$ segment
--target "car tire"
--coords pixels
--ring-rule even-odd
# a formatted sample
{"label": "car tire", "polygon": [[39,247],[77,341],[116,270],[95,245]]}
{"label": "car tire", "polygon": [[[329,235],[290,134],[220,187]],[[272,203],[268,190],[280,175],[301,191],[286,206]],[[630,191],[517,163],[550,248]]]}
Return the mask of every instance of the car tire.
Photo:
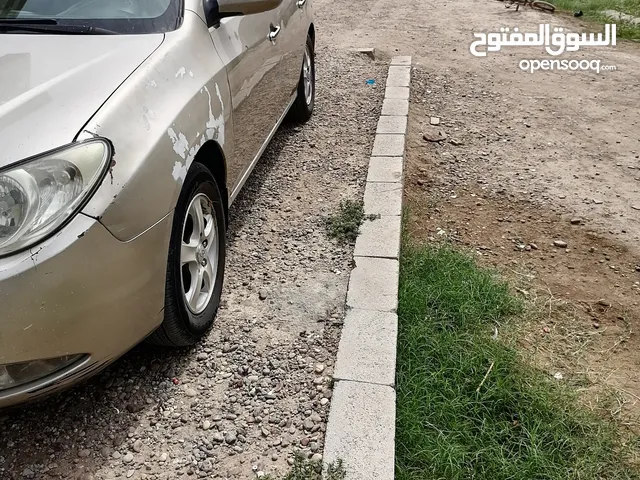
{"label": "car tire", "polygon": [[297,96],[290,110],[289,115],[290,120],[297,123],[303,123],[307,121],[311,118],[314,108],[316,88],[315,80],[316,76],[315,63],[314,43],[312,37],[308,34],[305,46],[305,52],[303,58],[303,63],[297,90]]}
{"label": "car tire", "polygon": [[203,164],[193,163],[187,175],[175,209],[168,258],[165,294],[164,319],[159,328],[149,336],[148,341],[157,345],[175,347],[183,347],[195,344],[212,326],[219,306],[224,274],[226,247],[226,228],[224,208],[219,188],[210,171]]}

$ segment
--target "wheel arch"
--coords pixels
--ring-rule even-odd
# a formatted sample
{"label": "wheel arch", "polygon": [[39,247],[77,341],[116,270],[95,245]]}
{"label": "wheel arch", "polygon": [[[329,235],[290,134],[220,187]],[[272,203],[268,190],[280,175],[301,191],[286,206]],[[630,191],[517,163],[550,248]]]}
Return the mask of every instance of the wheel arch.
{"label": "wheel arch", "polygon": [[209,140],[202,145],[194,157],[194,163],[198,163],[204,166],[210,171],[217,183],[224,203],[225,219],[228,224],[228,217],[229,197],[227,185],[227,165],[225,155],[219,143],[214,140]]}

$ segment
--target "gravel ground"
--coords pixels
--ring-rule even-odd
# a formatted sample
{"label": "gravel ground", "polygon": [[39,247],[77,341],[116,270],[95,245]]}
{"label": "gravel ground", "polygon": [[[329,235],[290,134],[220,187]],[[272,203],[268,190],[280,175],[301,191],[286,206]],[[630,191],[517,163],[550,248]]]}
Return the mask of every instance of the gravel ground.
{"label": "gravel ground", "polygon": [[[353,246],[342,247],[326,238],[323,222],[327,215],[336,211],[342,198],[360,198],[384,89],[386,66],[353,53],[319,46],[317,54],[318,94],[315,116],[305,127],[287,125],[280,130],[232,209],[225,288],[217,323],[207,338],[195,348],[180,352],[155,350],[142,345],[124,357],[97,378],[41,404],[24,407],[0,414],[0,479],[104,479],[247,478],[285,470],[299,448],[310,458],[321,459],[326,421],[331,399],[331,376],[338,343]],[[366,79],[377,79],[375,87],[365,84]]]}

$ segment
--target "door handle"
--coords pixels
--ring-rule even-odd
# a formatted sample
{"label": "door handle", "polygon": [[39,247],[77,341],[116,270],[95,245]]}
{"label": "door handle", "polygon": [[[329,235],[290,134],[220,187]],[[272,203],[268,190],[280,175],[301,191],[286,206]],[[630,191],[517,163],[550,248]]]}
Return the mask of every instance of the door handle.
{"label": "door handle", "polygon": [[268,37],[271,42],[275,42],[276,37],[277,37],[281,30],[281,26],[279,25],[276,27],[275,28],[272,24],[271,26],[271,30],[268,36]]}
{"label": "door handle", "polygon": [[299,8],[303,8],[306,3],[307,0],[298,0],[297,3],[297,7]]}

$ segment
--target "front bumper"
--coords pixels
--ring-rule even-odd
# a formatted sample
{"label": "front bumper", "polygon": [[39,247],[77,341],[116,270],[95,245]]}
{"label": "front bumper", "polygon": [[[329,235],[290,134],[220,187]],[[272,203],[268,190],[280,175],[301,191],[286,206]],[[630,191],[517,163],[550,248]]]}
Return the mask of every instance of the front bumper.
{"label": "front bumper", "polygon": [[64,388],[95,372],[130,349],[158,326],[162,322],[167,255],[171,224],[171,214],[141,235],[126,243],[117,240],[96,220],[79,213],[59,234],[29,250],[0,260],[0,365],[71,355],[84,354],[82,359],[60,371],[23,385],[0,391],[0,408],[43,396]]}

